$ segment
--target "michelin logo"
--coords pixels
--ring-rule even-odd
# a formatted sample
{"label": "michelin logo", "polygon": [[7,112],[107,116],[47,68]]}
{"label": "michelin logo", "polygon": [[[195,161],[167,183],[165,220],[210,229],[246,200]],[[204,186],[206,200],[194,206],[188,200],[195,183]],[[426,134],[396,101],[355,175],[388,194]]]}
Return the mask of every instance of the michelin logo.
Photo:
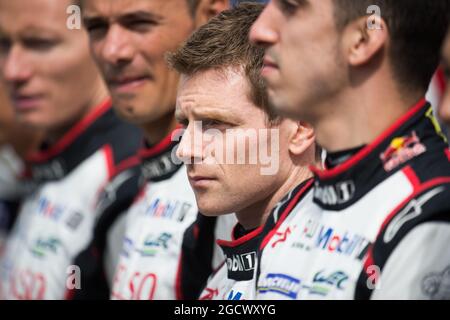
{"label": "michelin logo", "polygon": [[296,299],[298,293],[301,288],[300,284],[301,282],[300,280],[283,274],[268,274],[265,279],[262,280],[258,289],[258,293],[264,294],[270,292],[278,293],[291,299]]}

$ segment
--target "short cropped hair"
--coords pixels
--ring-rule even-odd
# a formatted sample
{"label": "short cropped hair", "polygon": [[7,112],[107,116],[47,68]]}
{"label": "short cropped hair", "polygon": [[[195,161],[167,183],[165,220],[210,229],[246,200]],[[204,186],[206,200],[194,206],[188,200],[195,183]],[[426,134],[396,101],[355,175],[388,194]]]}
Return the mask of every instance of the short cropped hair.
{"label": "short cropped hair", "polygon": [[368,15],[368,8],[372,5],[378,6],[381,11],[381,17],[387,25],[391,42],[391,48],[389,55],[395,78],[402,88],[426,90],[439,63],[439,54],[448,26],[448,13],[450,9],[449,0],[333,0],[337,27],[342,29],[354,20]]}
{"label": "short cropped hair", "polygon": [[264,8],[263,4],[244,2],[233,8],[223,12],[198,29],[187,41],[184,45],[175,52],[168,55],[168,63],[181,74],[189,76],[212,69],[219,70],[224,70],[230,67],[242,68],[250,86],[249,96],[252,102],[266,112],[271,123],[277,122],[279,118],[269,109],[268,97],[265,84],[261,76],[261,70],[263,65],[264,49],[251,44],[248,37],[250,29]]}

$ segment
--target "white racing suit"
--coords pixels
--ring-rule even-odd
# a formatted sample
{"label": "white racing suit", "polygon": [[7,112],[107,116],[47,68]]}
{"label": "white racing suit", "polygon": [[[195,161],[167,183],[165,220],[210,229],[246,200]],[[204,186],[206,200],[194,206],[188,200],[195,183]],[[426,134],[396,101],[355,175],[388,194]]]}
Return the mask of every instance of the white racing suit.
{"label": "white racing suit", "polygon": [[188,180],[185,166],[179,163],[175,155],[178,142],[172,140],[172,134],[155,146],[142,149],[139,153],[142,162],[141,166],[142,176],[145,182],[142,190],[124,216],[116,222],[111,231],[112,234],[121,232],[113,230],[124,229],[123,243],[119,245],[120,253],[115,249],[119,246],[115,241],[116,237],[112,237],[107,245],[106,255],[113,260],[118,260],[111,286],[111,298],[120,300],[189,299],[196,299],[206,282],[207,277],[222,263],[224,258],[220,253],[215,241],[219,235],[228,233],[235,220],[229,223],[230,218],[207,218],[198,213],[195,197]]}
{"label": "white racing suit", "polygon": [[[221,267],[211,278],[200,296],[200,300],[251,300],[255,299],[256,280],[258,267],[258,253],[263,240],[272,236],[283,238],[284,235],[275,234],[277,228],[285,218],[303,198],[304,194],[311,189],[313,180],[309,179],[298,186],[282,199],[273,209],[266,223],[262,226],[241,236],[237,235],[236,229],[243,227],[238,224],[233,231],[232,241],[220,240],[218,242],[226,257],[226,262]],[[275,242],[274,247],[278,244]]]}
{"label": "white racing suit", "polygon": [[107,100],[76,124],[55,144],[43,147],[29,158],[29,173],[32,184],[31,191],[22,201],[18,218],[13,227],[0,262],[0,299],[64,299],[68,290],[82,286],[77,280],[84,271],[73,265],[75,257],[88,245],[93,236],[95,223],[101,218],[103,209],[121,197],[114,192],[109,200],[101,196],[108,187],[121,173],[120,167],[122,162],[135,155],[141,139],[141,132],[120,121],[115,115],[111,107],[111,101]]}
{"label": "white racing suit", "polygon": [[315,185],[278,228],[276,233],[262,242],[257,276],[256,299],[450,299],[450,205],[450,154],[446,141],[432,112],[432,108],[425,100],[421,100],[373,142],[333,169],[323,171],[315,169]]}

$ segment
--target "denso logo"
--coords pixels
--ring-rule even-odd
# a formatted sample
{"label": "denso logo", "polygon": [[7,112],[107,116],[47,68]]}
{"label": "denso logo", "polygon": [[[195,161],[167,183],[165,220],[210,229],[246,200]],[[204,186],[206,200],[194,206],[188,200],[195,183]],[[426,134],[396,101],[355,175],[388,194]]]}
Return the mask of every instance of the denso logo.
{"label": "denso logo", "polygon": [[354,197],[355,191],[355,185],[353,181],[345,181],[334,185],[320,186],[317,181],[314,190],[314,198],[321,202],[322,204],[327,205],[334,205],[341,204],[345,203],[349,201]]}
{"label": "denso logo", "polygon": [[47,286],[47,282],[45,277],[42,273],[29,270],[20,270],[13,273],[10,278],[10,294],[14,299],[21,300],[43,300],[45,297]]}
{"label": "denso logo", "polygon": [[234,255],[230,257],[228,257],[226,261],[228,270],[232,272],[243,271],[249,271],[254,270],[255,266],[256,256],[256,252],[250,252],[252,253],[248,253],[239,255]]}
{"label": "denso logo", "polygon": [[296,299],[297,295],[301,288],[300,281],[299,279],[283,274],[268,274],[261,282],[258,288],[258,292],[262,294],[266,293],[271,292],[283,295],[288,297],[292,299]]}
{"label": "denso logo", "polygon": [[126,265],[119,265],[115,274],[113,282],[113,287],[111,295],[112,298],[118,300],[153,300],[158,282],[158,278],[156,274],[131,270]]}

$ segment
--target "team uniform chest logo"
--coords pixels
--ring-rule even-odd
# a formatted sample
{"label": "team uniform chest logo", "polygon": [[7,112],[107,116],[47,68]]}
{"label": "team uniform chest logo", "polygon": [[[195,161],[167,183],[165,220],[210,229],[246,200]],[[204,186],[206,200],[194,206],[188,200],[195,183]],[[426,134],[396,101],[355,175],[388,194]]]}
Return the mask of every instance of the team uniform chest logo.
{"label": "team uniform chest logo", "polygon": [[136,210],[140,212],[145,216],[150,217],[157,218],[174,220],[178,222],[183,222],[185,218],[190,211],[193,206],[192,203],[176,199],[166,199],[162,197],[158,197],[146,196],[140,202],[136,204]]}
{"label": "team uniform chest logo", "polygon": [[311,279],[306,278],[306,279],[295,277],[286,274],[278,273],[268,273],[260,282],[258,288],[258,293],[263,295],[269,293],[286,297],[290,299],[298,299],[301,293],[314,297],[327,297],[333,290],[340,291],[345,290],[349,277],[344,271],[330,271],[322,270],[314,273]]}
{"label": "team uniform chest logo", "polygon": [[356,189],[354,181],[344,181],[331,185],[320,185],[317,181],[314,189],[314,198],[324,205],[336,205],[346,203],[353,199]]}
{"label": "team uniform chest logo", "polygon": [[41,238],[40,236],[34,243],[30,250],[33,255],[39,258],[44,258],[49,254],[57,254],[60,249],[62,242],[58,239],[55,237]]}
{"label": "team uniform chest logo", "polygon": [[246,280],[251,280],[253,276],[256,264],[256,251],[246,253],[238,254],[227,254],[226,262],[228,273],[230,279],[234,279],[239,281]]}
{"label": "team uniform chest logo", "polygon": [[307,219],[302,226],[298,235],[292,243],[292,248],[299,249],[306,252],[309,252],[315,249],[329,253],[343,256],[347,256],[359,260],[363,260],[371,243],[366,237],[357,233],[343,230],[342,228],[338,228],[324,224],[314,219]]}
{"label": "team uniform chest logo", "polygon": [[416,157],[426,152],[426,147],[421,142],[415,131],[412,131],[411,135],[400,137],[394,138],[391,142],[388,148],[380,155],[380,159],[382,160],[384,169],[388,172],[392,171],[399,166]]}
{"label": "team uniform chest logo", "polygon": [[165,232],[156,235],[152,234],[148,235],[143,242],[141,248],[138,250],[141,255],[145,257],[153,257],[157,255],[161,250],[167,250],[169,247],[169,241],[173,238],[172,234]]}
{"label": "team uniform chest logo", "polygon": [[81,210],[77,210],[66,204],[61,204],[53,200],[45,195],[40,195],[33,201],[29,203],[35,206],[35,210],[31,210],[31,212],[35,212],[36,217],[57,223],[61,223],[71,231],[76,231],[84,219],[84,215],[81,212]]}

